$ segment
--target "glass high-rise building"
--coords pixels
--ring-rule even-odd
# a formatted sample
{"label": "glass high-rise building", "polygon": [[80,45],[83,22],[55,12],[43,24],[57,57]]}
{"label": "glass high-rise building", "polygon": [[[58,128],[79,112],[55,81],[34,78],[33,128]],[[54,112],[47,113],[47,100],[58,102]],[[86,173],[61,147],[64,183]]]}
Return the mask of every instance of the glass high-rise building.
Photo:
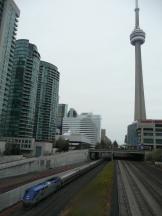
{"label": "glass high-rise building", "polygon": [[58,133],[58,134],[62,134],[62,128],[63,118],[67,116],[68,106],[67,104],[60,104],[58,105],[57,116],[57,128],[59,132]]}
{"label": "glass high-rise building", "polygon": [[36,102],[37,91],[40,60],[40,56],[38,52],[37,47],[33,44],[29,43],[29,40],[23,39],[16,41],[16,45],[14,55],[13,75],[12,78],[10,94],[8,106],[8,114],[6,117],[6,121],[5,136],[8,137],[31,138],[33,137],[34,122]]}
{"label": "glass high-rise building", "polygon": [[13,0],[0,0],[0,136],[3,136],[4,128],[4,124],[7,110],[9,93],[10,92],[10,88],[12,73],[13,60],[16,38],[15,38],[17,30],[17,26],[18,18],[20,14],[20,12],[17,6],[14,2]]}
{"label": "glass high-rise building", "polygon": [[35,121],[34,136],[36,140],[45,141],[50,141],[54,140],[56,132],[56,124],[58,101],[59,83],[59,79],[60,75],[58,71],[57,67],[47,62],[41,61],[40,66],[40,67],[37,96],[36,111]]}

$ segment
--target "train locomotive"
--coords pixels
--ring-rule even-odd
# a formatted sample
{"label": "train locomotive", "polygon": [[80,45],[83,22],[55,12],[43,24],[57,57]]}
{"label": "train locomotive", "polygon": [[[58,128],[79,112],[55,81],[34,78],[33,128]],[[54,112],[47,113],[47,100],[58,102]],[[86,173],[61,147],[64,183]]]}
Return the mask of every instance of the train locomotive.
{"label": "train locomotive", "polygon": [[24,194],[23,199],[22,199],[24,207],[28,207],[33,206],[40,201],[51,194],[60,189],[62,185],[62,181],[61,178],[56,176],[56,177],[51,178],[46,181],[31,187],[26,190]]}

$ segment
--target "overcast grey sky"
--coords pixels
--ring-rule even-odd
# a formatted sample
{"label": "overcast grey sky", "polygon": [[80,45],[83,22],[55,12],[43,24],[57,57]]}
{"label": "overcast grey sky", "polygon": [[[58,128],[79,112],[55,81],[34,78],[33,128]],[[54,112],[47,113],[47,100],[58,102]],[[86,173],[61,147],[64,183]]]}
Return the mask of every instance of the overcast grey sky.
{"label": "overcast grey sky", "polygon": [[[134,80],[135,74],[134,67],[134,47],[130,45],[129,36],[134,27],[134,14],[135,0],[15,0],[21,11],[21,15],[19,21],[18,38],[27,38],[32,43],[36,44],[43,60],[50,62],[57,66],[60,72],[60,103],[66,103],[71,107],[75,108],[78,112],[91,112],[102,115],[102,128],[106,128],[107,134],[113,141],[115,139],[122,144],[126,133],[127,125],[132,123],[134,115]],[[146,106],[147,118],[162,119],[162,0],[139,0],[140,8],[140,26],[146,33],[146,41],[142,48],[144,82]]]}

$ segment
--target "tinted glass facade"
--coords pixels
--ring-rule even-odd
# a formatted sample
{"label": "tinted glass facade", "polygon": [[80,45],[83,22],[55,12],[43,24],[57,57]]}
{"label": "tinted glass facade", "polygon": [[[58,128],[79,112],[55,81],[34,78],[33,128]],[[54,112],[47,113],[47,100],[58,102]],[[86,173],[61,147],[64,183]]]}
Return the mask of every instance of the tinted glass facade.
{"label": "tinted glass facade", "polygon": [[59,130],[59,134],[62,134],[62,128],[63,118],[67,116],[68,105],[66,104],[60,104],[58,105],[57,116],[57,127]]}
{"label": "tinted glass facade", "polygon": [[35,45],[30,44],[28,40],[16,40],[16,46],[14,54],[14,58],[13,73],[9,101],[8,110],[8,114],[6,118],[6,130],[5,136],[10,137],[18,137],[31,138],[33,137],[34,121],[35,113],[36,99],[37,91],[38,79],[40,60],[40,56]]}
{"label": "tinted glass facade", "polygon": [[56,130],[56,123],[58,102],[59,82],[59,77],[60,75],[58,71],[57,67],[47,62],[41,61],[40,66],[39,78],[37,95],[36,112],[35,120],[34,137],[38,140],[47,141],[51,141],[55,138]]}
{"label": "tinted glass facade", "polygon": [[2,17],[4,9],[4,4],[5,0],[0,0],[0,25],[1,27]]}
{"label": "tinted glass facade", "polygon": [[15,36],[16,36],[17,26],[18,19],[20,12],[13,0],[0,0],[0,136],[4,136],[4,128],[5,118],[7,113],[7,109],[9,97],[10,88],[11,84],[11,79],[13,71],[12,72],[13,61],[14,51],[16,39]]}

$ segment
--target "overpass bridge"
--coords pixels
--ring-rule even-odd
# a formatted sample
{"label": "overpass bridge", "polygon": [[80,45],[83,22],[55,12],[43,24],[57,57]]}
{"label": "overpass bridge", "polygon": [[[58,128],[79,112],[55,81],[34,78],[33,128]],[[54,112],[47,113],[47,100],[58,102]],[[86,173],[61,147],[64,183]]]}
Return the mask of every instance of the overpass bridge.
{"label": "overpass bridge", "polygon": [[145,158],[145,152],[144,150],[130,149],[89,149],[89,156],[91,160],[94,160],[102,158],[106,158],[111,160],[116,159],[125,159],[140,160],[144,160]]}

